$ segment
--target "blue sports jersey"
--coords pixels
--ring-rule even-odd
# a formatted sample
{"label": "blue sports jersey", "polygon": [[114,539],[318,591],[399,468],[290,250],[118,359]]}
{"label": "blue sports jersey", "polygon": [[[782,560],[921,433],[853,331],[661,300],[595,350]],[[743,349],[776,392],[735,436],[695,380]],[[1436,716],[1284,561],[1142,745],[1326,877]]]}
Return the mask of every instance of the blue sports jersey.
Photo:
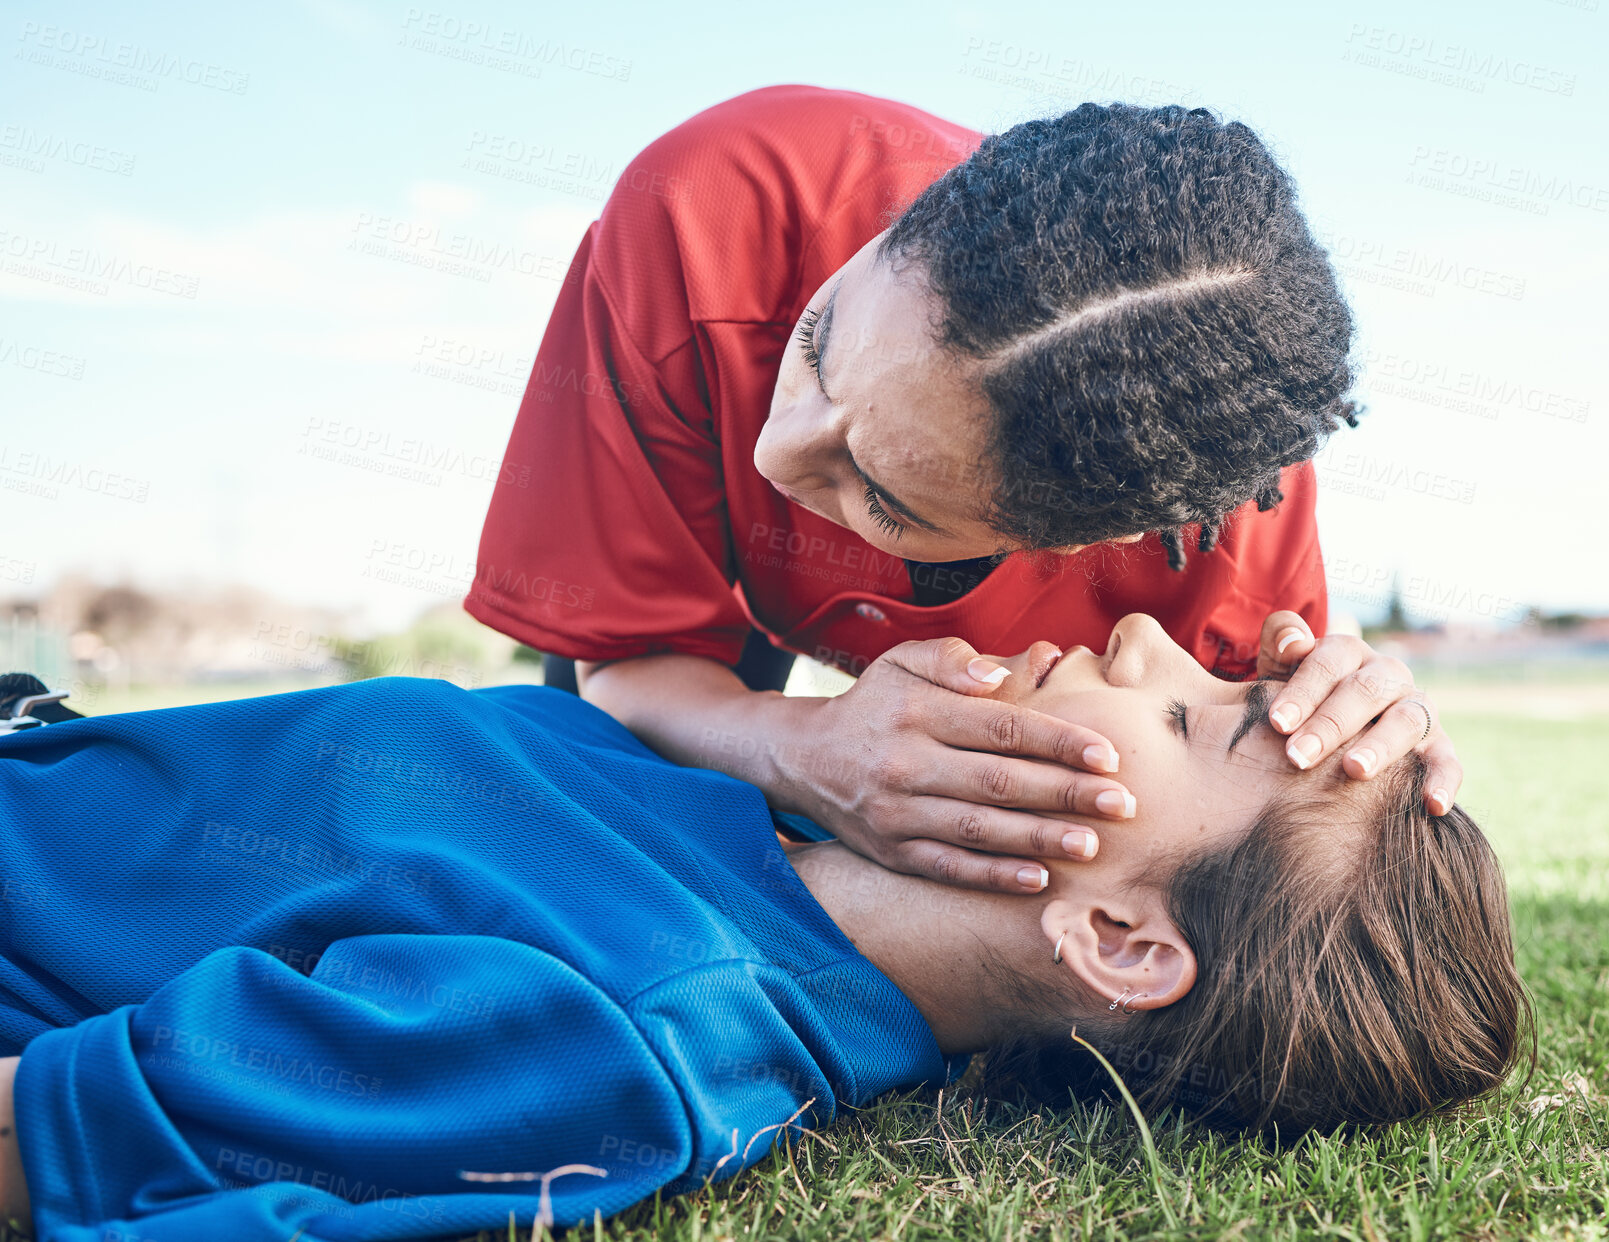
{"label": "blue sports jersey", "polygon": [[22,1054],[15,1087],[19,1139],[40,1239],[276,1242],[431,1237],[505,1228],[511,1208],[527,1226],[538,1205],[537,1184],[469,1182],[460,1173],[541,1173],[572,1163],[604,1169],[552,1181],[553,1216],[562,1224],[613,1213],[660,1189],[682,1191],[761,1159],[784,1121],[809,1100],[793,1131],[898,1086],[943,1082],[950,1071],[919,1011],[844,936],[791,869],[758,789],[720,774],[666,763],[605,713],[569,694],[533,686],[466,691],[435,681],[388,678],[297,693],[64,722],[0,739],[0,1055]]}

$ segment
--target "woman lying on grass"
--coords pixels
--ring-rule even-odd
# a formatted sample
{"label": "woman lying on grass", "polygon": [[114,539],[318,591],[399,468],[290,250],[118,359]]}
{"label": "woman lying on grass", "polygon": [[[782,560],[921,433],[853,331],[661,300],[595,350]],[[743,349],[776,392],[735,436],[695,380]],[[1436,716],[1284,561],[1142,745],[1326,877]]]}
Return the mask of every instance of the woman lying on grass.
{"label": "woman lying on grass", "polygon": [[1486,840],[1462,810],[1427,817],[1412,756],[1368,782],[1285,764],[1259,689],[1208,676],[1147,617],[1118,625],[1104,657],[1039,644],[1007,662],[1017,701],[1081,721],[1112,739],[1139,810],[1087,863],[1052,862],[1045,900],[972,892],[888,871],[833,842],[784,849],[757,788],[659,759],[605,713],[566,693],[527,686],[466,692],[443,683],[394,678],[235,702],[69,721],[0,739],[1,1051],[0,1108],[4,1208],[48,1239],[371,1239],[462,1235],[538,1211],[538,1185],[463,1176],[587,1167],[552,1179],[552,1215],[561,1224],[613,1213],[656,1191],[688,1190],[760,1159],[774,1139],[894,1088],[949,1080],[968,1053],[1010,1044],[1017,1069],[1061,1088],[1085,1074],[1068,1029],[1100,1045],[1154,1109],[1174,1100],[1218,1123],[1299,1129],[1400,1118],[1491,1092],[1515,1060],[1522,1011],[1502,879]]}

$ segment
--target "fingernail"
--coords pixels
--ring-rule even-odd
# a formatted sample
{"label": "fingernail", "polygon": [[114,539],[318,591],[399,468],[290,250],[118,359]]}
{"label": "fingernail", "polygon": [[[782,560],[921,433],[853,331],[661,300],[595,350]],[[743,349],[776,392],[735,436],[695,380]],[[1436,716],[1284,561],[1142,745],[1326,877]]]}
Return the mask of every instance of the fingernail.
{"label": "fingernail", "polygon": [[1085,748],[1082,753],[1084,763],[1089,769],[1113,772],[1118,771],[1118,763],[1116,754],[1110,748],[1100,745],[1092,745]]}
{"label": "fingernail", "polygon": [[1284,632],[1276,642],[1276,654],[1282,655],[1287,646],[1308,636],[1300,629],[1292,628]]}
{"label": "fingernail", "polygon": [[1431,798],[1435,814],[1440,815],[1446,815],[1452,804],[1452,798],[1444,788],[1438,787],[1431,792]]}
{"label": "fingernail", "polygon": [[1094,833],[1082,830],[1066,832],[1062,839],[1062,848],[1069,856],[1089,859],[1095,855],[1098,843]]}
{"label": "fingernail", "polygon": [[1043,889],[1048,883],[1048,872],[1043,866],[1023,866],[1018,873],[1019,883],[1025,888],[1035,891]]}
{"label": "fingernail", "polygon": [[1136,812],[1136,803],[1132,794],[1126,791],[1106,790],[1097,795],[1095,802],[1097,809],[1106,815],[1124,818],[1132,818]]}
{"label": "fingernail", "polygon": [[1009,675],[1010,670],[993,662],[980,658],[975,658],[967,665],[969,674],[976,680],[986,685],[997,686]]}
{"label": "fingernail", "polygon": [[1322,748],[1322,742],[1314,734],[1306,734],[1291,741],[1286,750],[1287,755],[1299,769],[1305,770],[1310,767]]}
{"label": "fingernail", "polygon": [[1360,748],[1349,753],[1347,757],[1356,763],[1361,769],[1365,776],[1372,776],[1377,759],[1375,752],[1368,748]]}
{"label": "fingernail", "polygon": [[1279,705],[1271,712],[1270,717],[1275,726],[1282,732],[1288,732],[1296,726],[1300,718],[1300,710],[1295,704],[1287,702]]}

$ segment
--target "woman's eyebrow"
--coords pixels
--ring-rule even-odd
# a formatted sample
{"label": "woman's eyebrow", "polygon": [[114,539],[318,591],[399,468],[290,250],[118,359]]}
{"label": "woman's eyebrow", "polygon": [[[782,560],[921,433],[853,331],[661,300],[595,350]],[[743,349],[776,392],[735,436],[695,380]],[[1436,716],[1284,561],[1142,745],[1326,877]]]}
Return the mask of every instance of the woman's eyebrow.
{"label": "woman's eyebrow", "polygon": [[1251,683],[1246,690],[1245,707],[1242,717],[1231,736],[1226,751],[1233,752],[1238,743],[1264,718],[1272,692],[1272,680],[1263,679]]}

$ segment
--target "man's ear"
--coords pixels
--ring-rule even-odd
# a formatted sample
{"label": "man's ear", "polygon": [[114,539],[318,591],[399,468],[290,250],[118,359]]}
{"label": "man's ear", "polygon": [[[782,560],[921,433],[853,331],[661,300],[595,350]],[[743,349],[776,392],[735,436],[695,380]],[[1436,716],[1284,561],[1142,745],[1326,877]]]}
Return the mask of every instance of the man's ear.
{"label": "man's ear", "polygon": [[1128,1011],[1161,1008],[1176,1002],[1189,992],[1198,977],[1195,954],[1162,906],[1160,894],[1148,889],[1132,891],[1112,901],[1067,897],[1048,902],[1042,915],[1042,929],[1053,945],[1060,941],[1061,964],[1097,995],[1119,1003]]}

